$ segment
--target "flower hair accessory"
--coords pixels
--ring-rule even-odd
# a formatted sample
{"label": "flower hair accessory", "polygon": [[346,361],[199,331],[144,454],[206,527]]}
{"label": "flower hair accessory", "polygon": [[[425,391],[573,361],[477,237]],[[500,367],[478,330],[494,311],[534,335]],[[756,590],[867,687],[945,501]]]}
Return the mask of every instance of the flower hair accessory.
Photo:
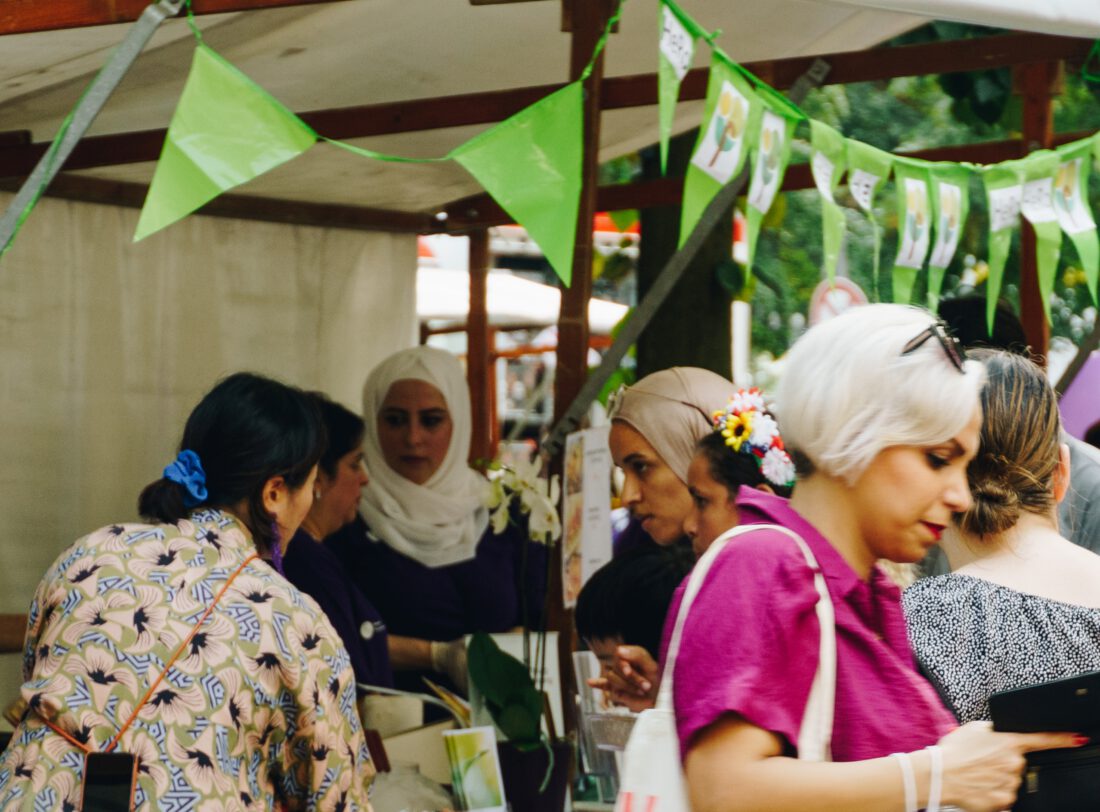
{"label": "flower hair accessory", "polygon": [[163,477],[183,486],[185,490],[184,501],[184,506],[188,508],[196,507],[206,500],[208,493],[206,486],[206,476],[199,457],[193,450],[181,450],[174,461],[163,469]]}
{"label": "flower hair accessory", "polygon": [[764,478],[774,486],[791,487],[795,480],[795,471],[793,463],[784,448],[778,425],[767,409],[763,396],[758,388],[739,390],[730,400],[726,410],[713,412],[713,423],[716,431],[720,433],[728,447],[735,453],[748,455],[755,460]]}

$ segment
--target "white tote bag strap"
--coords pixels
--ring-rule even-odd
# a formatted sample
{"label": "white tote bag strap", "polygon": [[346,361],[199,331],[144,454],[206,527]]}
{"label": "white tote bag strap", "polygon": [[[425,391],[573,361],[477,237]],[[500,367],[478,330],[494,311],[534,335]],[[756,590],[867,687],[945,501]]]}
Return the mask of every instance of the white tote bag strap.
{"label": "white tote bag strap", "polygon": [[671,635],[656,705],[658,709],[673,710],[673,674],[683,630],[692,604],[702,586],[710,567],[729,541],[744,533],[759,530],[774,530],[784,533],[797,543],[808,565],[814,573],[814,582],[818,597],[815,608],[820,628],[819,659],[799,734],[798,758],[810,761],[829,761],[834,711],[836,676],[836,646],[834,610],[824,577],[812,552],[800,536],[787,528],[772,523],[736,526],[718,537],[699,560],[690,575]]}
{"label": "white tote bag strap", "polygon": [[729,541],[741,534],[768,525],[742,525],[730,529],[718,537],[697,561],[689,576],[670,639],[666,655],[662,678],[655,707],[659,709],[673,710],[673,694],[672,689],[674,668],[684,626],[691,606],[701,587],[712,564]]}

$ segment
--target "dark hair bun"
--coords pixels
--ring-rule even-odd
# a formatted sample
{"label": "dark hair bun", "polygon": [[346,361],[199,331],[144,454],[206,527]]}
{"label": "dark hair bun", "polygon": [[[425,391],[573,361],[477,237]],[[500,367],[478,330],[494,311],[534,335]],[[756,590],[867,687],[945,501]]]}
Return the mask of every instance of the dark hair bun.
{"label": "dark hair bun", "polygon": [[176,523],[186,517],[189,512],[184,503],[185,490],[182,485],[166,478],[162,478],[151,483],[144,488],[138,499],[138,509],[140,516],[163,523]]}
{"label": "dark hair bun", "polygon": [[1021,507],[1018,492],[1003,479],[992,477],[972,481],[971,488],[972,506],[962,517],[960,524],[963,530],[971,534],[982,536],[1002,532],[1014,526],[1020,517]]}

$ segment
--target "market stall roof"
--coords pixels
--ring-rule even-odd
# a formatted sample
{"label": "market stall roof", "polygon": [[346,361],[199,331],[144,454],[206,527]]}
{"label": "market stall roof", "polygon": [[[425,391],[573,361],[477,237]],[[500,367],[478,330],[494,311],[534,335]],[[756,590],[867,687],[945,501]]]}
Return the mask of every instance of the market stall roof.
{"label": "market stall roof", "polygon": [[[465,0],[350,0],[342,2],[197,17],[207,43],[297,113],[553,84],[568,81],[570,34],[561,32],[562,5],[556,0],[473,6]],[[922,17],[804,0],[773,0],[767,3],[731,3],[726,0],[685,0],[683,6],[703,24],[724,30],[719,42],[735,58],[743,61],[864,49],[921,24]],[[456,163],[398,165],[362,159],[320,144],[305,155],[253,181],[238,191],[268,198],[373,207],[410,212],[439,211],[446,203],[480,192],[479,184]],[[0,132],[30,130],[33,142],[48,141],[111,50],[127,32],[124,24],[3,36],[4,61],[0,64]],[[92,126],[90,136],[166,128],[188,73],[194,41],[185,20],[168,20]],[[608,46],[605,72],[608,77],[653,73],[657,64],[656,0],[627,2],[619,28]],[[414,157],[441,156],[486,127],[479,124],[351,140],[372,149]],[[656,107],[640,107],[603,114],[601,158],[606,159],[657,141]],[[82,175],[148,184],[155,161],[87,169]],[[702,102],[681,104],[676,125],[681,131],[697,124]],[[706,48],[698,48],[695,66],[707,65]],[[8,149],[0,139],[0,162]]]}
{"label": "market stall roof", "polygon": [[[562,3],[556,0],[478,2],[458,0],[346,0],[197,17],[207,43],[296,112],[326,111],[320,132],[383,152],[416,157],[441,156],[485,128],[485,124],[439,127],[448,104],[458,107],[472,94],[552,86],[568,79],[570,35],[562,32]],[[1036,7],[1021,0],[775,0],[765,3],[731,3],[726,0],[682,0],[683,7],[703,25],[724,30],[717,42],[741,62],[866,49],[939,16],[1077,36],[1100,36],[1100,14],[1093,0],[1063,0]],[[0,176],[12,174],[27,150],[18,133],[39,144],[49,140],[94,74],[126,32],[128,26],[116,24],[10,34],[2,38],[5,59],[0,67]],[[481,190],[476,181],[454,162],[407,165],[361,159],[324,144],[238,189],[241,193],[273,200],[364,207],[400,212],[431,213]],[[167,20],[95,122],[89,135],[146,134],[148,138],[104,142],[94,167],[72,174],[138,186],[88,185],[107,198],[130,199],[151,179],[160,142],[186,78],[195,42],[185,20]],[[625,5],[620,25],[608,48],[604,75],[613,79],[653,73],[656,67],[656,0],[634,0]],[[601,159],[605,160],[657,141],[656,108],[645,106],[606,110],[601,118]],[[362,106],[406,103],[425,99],[427,129],[363,138],[347,137],[364,128]],[[0,14],[0,33],[46,26],[40,4],[25,0],[7,0]],[[680,103],[674,129],[684,130],[698,124],[701,101]],[[60,0],[45,7],[58,19],[87,6],[77,0]],[[706,67],[707,49],[697,48],[695,67]],[[125,0],[97,14],[135,3]],[[217,0],[217,7],[234,6],[233,0]],[[266,0],[285,4],[306,0]]]}
{"label": "market stall roof", "polygon": [[849,6],[918,14],[935,19],[963,22],[990,26],[1080,37],[1100,38],[1100,5],[1094,0],[1046,0],[1040,3],[1033,0],[829,0]]}

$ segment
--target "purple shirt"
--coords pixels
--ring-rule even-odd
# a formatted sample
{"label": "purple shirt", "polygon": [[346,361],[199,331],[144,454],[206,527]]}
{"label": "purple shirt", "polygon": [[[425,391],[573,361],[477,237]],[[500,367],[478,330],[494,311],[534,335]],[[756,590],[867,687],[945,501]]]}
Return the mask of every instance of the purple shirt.
{"label": "purple shirt", "polygon": [[[675,665],[674,703],[682,755],[687,753],[695,735],[727,713],[737,713],[752,724],[781,736],[792,756],[819,656],[819,626],[815,612],[817,597],[812,574],[796,544],[779,531],[763,530],[738,537],[727,545],[714,562],[690,610]],[[855,761],[920,749],[934,743],[956,725],[929,683],[918,673],[909,647],[898,589],[880,569],[874,568],[869,583],[861,580],[830,543],[780,497],[742,486],[737,501],[742,524],[776,523],[797,532],[811,549],[824,574],[836,615],[837,675],[832,751],[833,761]],[[664,653],[683,595],[683,584],[674,598],[665,626]]]}
{"label": "purple shirt", "polygon": [[393,676],[389,659],[386,627],[377,611],[351,580],[336,555],[323,544],[318,543],[303,530],[299,530],[288,544],[283,561],[285,577],[298,588],[312,597],[329,619],[348,651],[357,683],[388,687],[393,687]]}

